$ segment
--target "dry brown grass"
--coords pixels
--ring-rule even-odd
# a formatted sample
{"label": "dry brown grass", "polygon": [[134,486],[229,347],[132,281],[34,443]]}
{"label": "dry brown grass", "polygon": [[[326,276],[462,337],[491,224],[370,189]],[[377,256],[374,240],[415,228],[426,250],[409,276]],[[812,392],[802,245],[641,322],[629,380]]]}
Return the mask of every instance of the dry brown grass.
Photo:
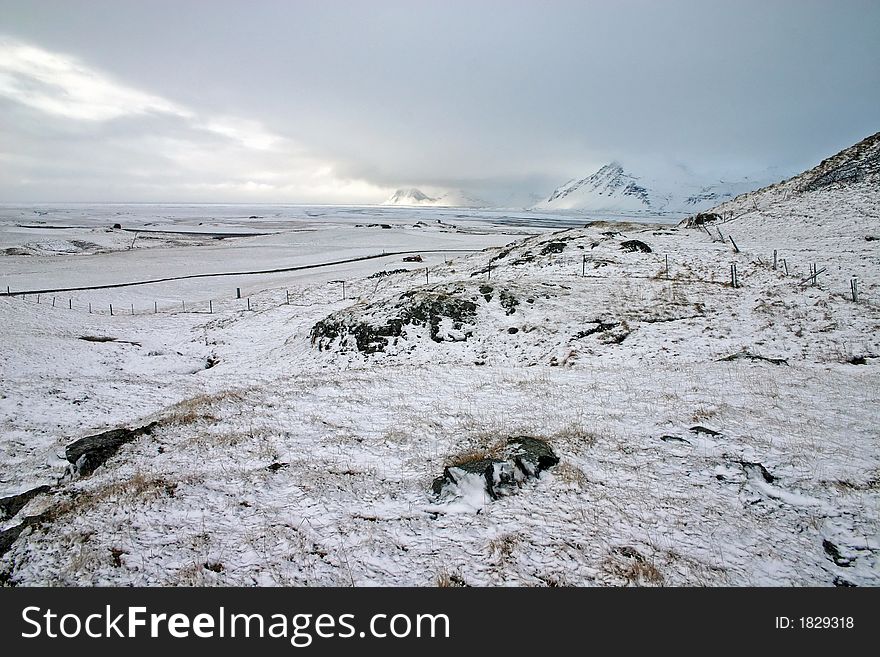
{"label": "dry brown grass", "polygon": [[491,554],[495,556],[499,562],[503,563],[510,559],[516,547],[520,540],[518,536],[512,533],[507,533],[499,536],[488,543],[488,548]]}
{"label": "dry brown grass", "polygon": [[562,461],[552,470],[555,478],[564,484],[582,489],[586,488],[589,482],[587,476],[581,469],[566,461]]}
{"label": "dry brown grass", "polygon": [[436,577],[436,586],[440,588],[446,588],[467,587],[468,585],[458,573],[449,573],[443,569]]}
{"label": "dry brown grass", "polygon": [[179,483],[196,480],[192,478],[173,480],[159,476],[152,476],[137,472],[130,478],[112,482],[94,490],[82,491],[73,491],[69,497],[58,502],[45,512],[43,519],[48,522],[53,522],[69,514],[84,514],[107,502],[122,506],[174,497]]}
{"label": "dry brown grass", "polygon": [[652,562],[634,548],[630,547],[621,547],[613,550],[611,555],[603,562],[603,569],[627,586],[662,586],[664,582],[662,574]]}
{"label": "dry brown grass", "polygon": [[193,424],[201,421],[212,422],[218,420],[217,413],[222,405],[233,403],[242,403],[245,399],[244,391],[234,390],[227,390],[217,393],[198,395],[181,401],[169,406],[159,422],[161,426],[184,426]]}
{"label": "dry brown grass", "polygon": [[600,435],[577,422],[573,422],[552,433],[548,441],[552,445],[557,443],[568,445],[574,447],[592,447],[599,441]]}

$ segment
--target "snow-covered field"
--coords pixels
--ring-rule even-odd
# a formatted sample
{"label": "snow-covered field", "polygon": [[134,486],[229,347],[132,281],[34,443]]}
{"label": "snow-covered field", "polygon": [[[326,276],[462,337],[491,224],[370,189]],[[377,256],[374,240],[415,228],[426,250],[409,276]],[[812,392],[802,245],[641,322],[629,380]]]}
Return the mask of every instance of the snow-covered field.
{"label": "snow-covered field", "polygon": [[[586,221],[582,216],[445,209],[170,206],[0,208],[0,282],[14,293],[222,273],[141,285],[0,298],[0,498],[45,485],[53,487],[1,521],[8,548],[0,561],[7,584],[118,585],[877,585],[880,581],[880,304],[878,266],[876,192],[867,188],[855,196],[807,195],[795,207],[777,204],[718,225],[724,236],[733,235],[741,253],[702,228]],[[561,461],[508,496],[433,494],[432,482],[451,463],[500,452],[510,436],[545,438]],[[88,476],[66,475],[65,446],[90,434],[157,423]],[[254,275],[241,272],[313,265],[385,253],[394,255],[318,268]],[[799,284],[813,262],[826,269],[815,286]],[[860,277],[860,303],[848,299],[850,277]],[[641,240],[652,252],[622,248],[628,240]],[[729,286],[732,263],[737,265],[740,288]],[[773,248],[790,269],[772,268]],[[422,263],[403,262],[404,253],[422,255]]]}

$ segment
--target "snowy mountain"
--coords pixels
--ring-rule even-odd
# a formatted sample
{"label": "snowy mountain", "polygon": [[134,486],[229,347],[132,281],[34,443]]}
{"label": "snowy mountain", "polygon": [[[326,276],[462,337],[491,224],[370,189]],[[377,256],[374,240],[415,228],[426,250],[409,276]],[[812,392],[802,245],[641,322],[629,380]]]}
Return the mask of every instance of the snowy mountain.
{"label": "snowy mountain", "polygon": [[657,177],[640,177],[629,172],[617,161],[604,166],[595,173],[583,179],[573,179],[558,188],[545,200],[535,205],[533,209],[546,210],[575,210],[614,214],[636,213],[643,214],[687,214],[704,209],[745,192],[753,190],[767,182],[767,177],[711,181],[701,180],[682,167],[674,167]]}
{"label": "snowy mountain", "polygon": [[402,205],[406,206],[427,205],[434,205],[438,199],[428,196],[420,190],[416,188],[402,188],[395,191],[393,195],[383,202],[383,205]]}
{"label": "snowy mountain", "polygon": [[395,191],[393,195],[386,200],[382,205],[411,206],[447,207],[468,207],[472,208],[485,207],[489,204],[461,190],[450,191],[444,192],[436,196],[430,196],[416,188],[403,188]]}
{"label": "snowy mountain", "polygon": [[571,180],[555,190],[546,200],[536,206],[545,209],[583,209],[594,210],[608,208],[627,210],[641,210],[652,207],[652,200],[647,189],[638,184],[637,179],[625,172],[622,166],[617,161],[603,166],[600,170],[588,177],[580,180]]}

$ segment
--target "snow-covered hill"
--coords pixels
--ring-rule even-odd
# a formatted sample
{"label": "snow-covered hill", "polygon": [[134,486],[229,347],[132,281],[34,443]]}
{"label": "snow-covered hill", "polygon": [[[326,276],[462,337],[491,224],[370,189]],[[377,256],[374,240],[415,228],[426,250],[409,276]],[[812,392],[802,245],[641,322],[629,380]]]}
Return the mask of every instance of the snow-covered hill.
{"label": "snow-covered hill", "polygon": [[711,181],[701,180],[682,167],[674,167],[656,176],[637,176],[627,170],[617,161],[604,166],[595,173],[583,179],[573,179],[558,188],[545,200],[533,207],[539,210],[577,210],[605,214],[625,214],[629,213],[654,215],[675,214],[687,214],[704,209],[742,193],[753,190],[768,182],[766,173],[753,178]]}
{"label": "snow-covered hill", "polygon": [[[252,281],[221,277],[79,292],[72,306],[32,295],[0,296],[0,371],[0,583],[15,585],[569,585],[876,586],[880,581],[880,403],[880,314],[876,238],[880,230],[869,164],[860,164],[847,184],[834,183],[718,225],[727,234],[734,230],[741,251],[704,229],[601,221],[517,240],[450,232],[429,219],[483,212],[408,211],[414,229],[353,228],[316,222],[326,236],[309,238],[303,227],[270,237],[225,239],[213,247],[232,263],[290,256],[292,243],[300,258],[330,265]],[[207,258],[186,246],[52,257],[52,272],[62,286],[96,258],[106,283],[128,279],[138,268],[173,270]],[[494,478],[434,487],[444,473],[475,466],[502,479],[514,439],[549,443],[559,462],[537,477],[510,479],[505,493],[494,496]],[[135,428],[103,464],[85,471],[71,444],[122,427]],[[352,249],[388,249],[403,240],[420,240],[424,261],[411,270],[399,255],[333,265]],[[8,275],[29,276],[44,255],[0,256]],[[865,286],[860,304],[847,298],[844,276],[862,267]],[[800,283],[812,263],[830,268],[815,287]],[[87,312],[86,300],[101,309],[124,300],[131,313]],[[199,307],[160,304],[202,294]],[[771,248],[788,260],[790,271],[772,267]],[[825,172],[854,170],[849,157]],[[732,263],[738,267],[740,286],[728,283]],[[82,229],[69,228],[68,240],[90,235]],[[475,249],[430,254],[439,247]],[[241,300],[232,290],[250,284]],[[323,249],[302,249],[304,238]]]}
{"label": "snow-covered hill", "polygon": [[811,265],[824,270],[819,280],[840,294],[848,295],[850,282],[855,277],[864,303],[876,303],[880,282],[875,273],[880,262],[880,157],[880,132],[828,158],[809,170],[779,183],[742,195],[684,220],[681,225],[702,230],[704,224],[716,224],[712,231],[733,236],[739,248],[771,263],[774,250],[778,261],[786,260],[780,267],[806,278]]}
{"label": "snow-covered hill", "polygon": [[[846,191],[845,197],[859,196],[860,191],[867,194],[876,193],[880,185],[880,131],[826,159],[811,169],[790,178],[735,197],[729,201],[718,204],[705,214],[713,213],[721,220],[730,220],[752,211],[767,210],[790,201],[799,206],[808,205],[813,200],[825,197],[836,191]],[[690,217],[684,224],[691,225],[695,224]],[[696,223],[705,221],[705,217]]]}
{"label": "snow-covered hill", "polygon": [[430,196],[417,188],[404,188],[396,190],[382,205],[441,207],[459,207],[478,208],[489,206],[486,202],[466,192],[459,190],[443,192],[435,196]]}

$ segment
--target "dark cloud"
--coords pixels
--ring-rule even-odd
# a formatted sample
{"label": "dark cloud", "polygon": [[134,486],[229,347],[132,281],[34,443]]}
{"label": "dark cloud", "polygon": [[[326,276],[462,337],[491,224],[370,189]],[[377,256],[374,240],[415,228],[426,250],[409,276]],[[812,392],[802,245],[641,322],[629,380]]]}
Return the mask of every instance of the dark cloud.
{"label": "dark cloud", "polygon": [[[0,174],[4,196],[48,198],[58,187],[40,187],[40,161],[47,171],[61,171],[90,147],[92,166],[70,168],[69,180],[112,175],[117,193],[124,196],[128,179],[134,196],[163,200],[162,187],[169,180],[179,188],[171,193],[201,200],[219,193],[226,200],[329,200],[376,201],[388,188],[406,185],[463,188],[494,200],[522,191],[543,191],[615,158],[636,169],[664,159],[707,173],[803,168],[879,129],[880,85],[880,4],[871,0],[830,3],[810,0],[742,1],[501,2],[325,2],[0,2],[5,35],[49,52],[69,55],[131,93],[121,96],[144,111],[83,126],[79,121],[1,102],[4,161],[28,162],[28,188],[15,187],[15,172]],[[29,81],[38,90],[47,82]],[[45,128],[35,135],[34,121]]]}

